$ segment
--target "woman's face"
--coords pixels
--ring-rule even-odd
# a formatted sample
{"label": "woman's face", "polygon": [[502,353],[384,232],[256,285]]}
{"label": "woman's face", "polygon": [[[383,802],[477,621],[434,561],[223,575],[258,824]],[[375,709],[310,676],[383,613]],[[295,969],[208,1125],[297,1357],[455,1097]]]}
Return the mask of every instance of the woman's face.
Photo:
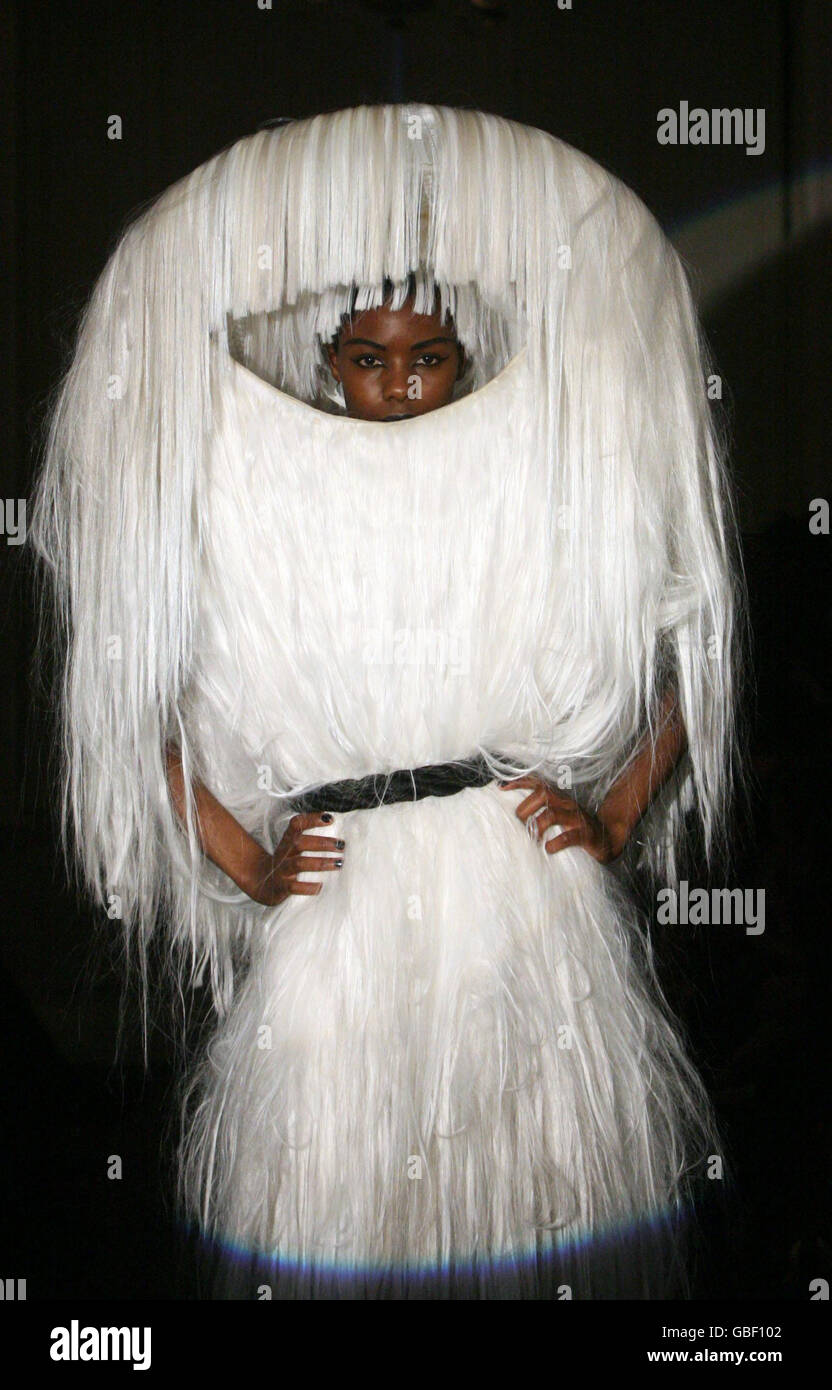
{"label": "woman's face", "polygon": [[328,353],[333,376],[342,384],[348,416],[371,421],[399,421],[431,411],[450,403],[456,381],[464,371],[464,353],[449,322],[442,323],[439,313],[420,315],[413,312],[412,300],[408,301],[396,312],[385,305],[356,314],[343,327],[336,348],[329,344]]}

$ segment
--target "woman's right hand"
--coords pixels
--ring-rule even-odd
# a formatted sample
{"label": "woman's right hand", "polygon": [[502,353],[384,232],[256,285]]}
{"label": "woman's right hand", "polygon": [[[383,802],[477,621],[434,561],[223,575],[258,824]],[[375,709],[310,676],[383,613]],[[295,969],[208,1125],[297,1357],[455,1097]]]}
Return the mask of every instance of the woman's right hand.
{"label": "woman's right hand", "polygon": [[293,815],[280,842],[272,854],[264,850],[251,872],[250,881],[245,890],[254,901],[269,906],[275,906],[284,901],[290,894],[315,895],[321,891],[323,883],[300,881],[297,876],[301,872],[329,872],[341,869],[344,858],[316,855],[314,851],[345,850],[345,840],[309,833],[316,827],[331,823],[332,817],[330,813],[307,812]]}

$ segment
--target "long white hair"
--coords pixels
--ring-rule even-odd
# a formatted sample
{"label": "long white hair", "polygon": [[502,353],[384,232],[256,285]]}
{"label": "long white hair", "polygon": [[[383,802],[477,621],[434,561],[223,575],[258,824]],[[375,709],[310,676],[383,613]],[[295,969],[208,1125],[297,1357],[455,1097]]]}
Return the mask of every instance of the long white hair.
{"label": "long white hair", "polygon": [[244,951],[254,918],[242,902],[229,928],[227,881],[205,862],[195,834],[193,803],[184,836],[167,787],[164,750],[168,739],[180,744],[186,776],[195,770],[180,711],[194,645],[202,541],[204,468],[214,420],[208,347],[217,338],[285,390],[327,408],[328,382],[320,350],[346,311],[379,303],[386,279],[401,289],[417,276],[417,311],[430,311],[437,291],[475,365],[474,390],[526,343],[564,554],[575,649],[574,707],[550,712],[565,747],[580,707],[599,692],[581,689],[582,651],[591,647],[606,684],[597,728],[582,726],[571,748],[596,805],[623,766],[592,758],[616,720],[619,745],[633,749],[654,721],[666,682],[675,684],[690,750],[639,835],[653,868],[672,877],[686,811],[696,812],[710,854],[724,827],[735,762],[740,588],[722,440],[707,397],[706,358],[685,272],[668,240],[636,195],[592,160],[546,133],[475,111],[385,105],[341,111],[261,131],[230,146],[167,190],[126,229],[94,289],[51,420],[33,507],[31,538],[46,571],[63,657],[59,703],[64,840],[81,881],[103,907],[117,894],[126,936],[143,962],[162,910],[171,954],[185,979],[208,967],[217,1010],[230,1007],[238,951]]}

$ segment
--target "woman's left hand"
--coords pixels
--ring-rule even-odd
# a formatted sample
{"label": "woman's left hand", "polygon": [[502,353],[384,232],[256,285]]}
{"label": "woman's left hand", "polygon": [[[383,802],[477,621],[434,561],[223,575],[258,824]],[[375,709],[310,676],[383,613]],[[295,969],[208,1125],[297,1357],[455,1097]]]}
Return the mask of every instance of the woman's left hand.
{"label": "woman's left hand", "polygon": [[531,774],[499,784],[501,789],[530,787],[532,793],[516,807],[516,814],[525,825],[534,816],[530,831],[540,840],[552,825],[562,826],[561,833],[549,839],[544,848],[547,853],[552,854],[569,847],[578,846],[583,848],[600,863],[607,863],[619,856],[626,844],[627,836],[623,828],[608,823],[580,807],[571,795],[552,787],[536,775]]}

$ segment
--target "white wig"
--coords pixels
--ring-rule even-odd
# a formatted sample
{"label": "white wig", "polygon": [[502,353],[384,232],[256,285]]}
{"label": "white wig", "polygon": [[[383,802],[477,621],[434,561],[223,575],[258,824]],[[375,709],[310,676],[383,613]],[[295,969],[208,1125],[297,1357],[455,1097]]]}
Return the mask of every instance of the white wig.
{"label": "white wig", "polygon": [[[349,310],[378,304],[390,280],[400,301],[415,278],[417,311],[432,312],[436,292],[468,353],[474,393],[526,348],[532,426],[545,467],[551,546],[561,580],[539,623],[561,637],[516,679],[528,705],[539,689],[546,735],[537,745],[504,748],[519,767],[570,768],[578,797],[596,808],[647,730],[654,735],[662,692],[674,685],[690,746],[683,762],[643,823],[645,855],[656,871],[672,876],[686,812],[696,812],[708,854],[722,835],[734,767],[739,592],[722,446],[707,397],[706,362],[685,272],[659,226],[632,192],[594,162],[548,134],[493,116],[438,107],[376,106],[318,116],[244,137],[174,185],[128,227],[95,287],[54,412],[35,502],[32,536],[52,583],[65,654],[60,705],[65,837],[83,881],[101,903],[118,894],[126,934],[143,961],[161,909],[177,970],[193,978],[208,966],[216,1009],[227,1013],[234,997],[236,967],[263,916],[200,852],[191,809],[187,836],[180,827],[165,778],[165,742],[179,744],[185,771],[221,792],[188,723],[188,683],[199,641],[198,617],[212,439],[218,424],[212,350],[220,343],[220,377],[240,362],[290,396],[331,411],[331,387],[322,350]],[[233,811],[253,831],[272,837],[268,796],[236,800]]]}
{"label": "white wig", "polygon": [[[86,882],[101,903],[117,890],[128,923],[144,942],[152,931],[165,879],[166,848],[179,841],[162,765],[166,737],[182,737],[176,708],[189,667],[200,550],[205,450],[213,427],[208,345],[240,320],[239,356],[292,393],[324,405],[328,389],[319,342],[331,338],[348,308],[379,304],[385,277],[402,284],[421,268],[417,312],[431,311],[435,284],[477,369],[476,387],[505,365],[521,341],[527,343],[568,560],[577,661],[589,645],[603,654],[605,702],[635,743],[655,713],[657,689],[668,675],[677,685],[690,750],[661,824],[654,823],[646,842],[655,864],[673,873],[673,847],[685,809],[698,811],[708,851],[716,844],[730,792],[734,730],[737,600],[723,459],[706,392],[706,363],[688,284],[678,257],[638,197],[596,163],[548,134],[481,113],[430,107],[377,106],[314,117],[243,138],[170,188],[127,229],[95,288],[53,416],[33,514],[32,538],[51,575],[67,652],[61,704],[65,823]],[[609,732],[601,725],[563,743],[564,757],[581,757],[600,794],[622,766],[594,768],[589,749]],[[226,943],[194,941],[195,922],[178,921],[175,934],[211,951],[219,1000],[229,997]],[[574,707],[552,713],[569,722]]]}

